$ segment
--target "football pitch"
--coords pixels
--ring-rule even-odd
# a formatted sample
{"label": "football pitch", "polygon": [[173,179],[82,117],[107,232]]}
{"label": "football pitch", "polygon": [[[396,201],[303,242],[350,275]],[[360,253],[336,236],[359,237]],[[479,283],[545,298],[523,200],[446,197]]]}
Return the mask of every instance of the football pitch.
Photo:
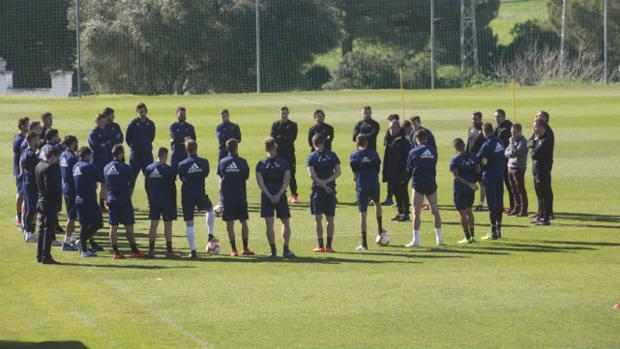
{"label": "football pitch", "polygon": [[[386,129],[386,115],[401,112],[400,93],[394,90],[188,96],[103,96],[78,99],[0,98],[0,174],[1,178],[0,265],[0,348],[537,348],[618,348],[620,344],[620,311],[611,308],[620,301],[620,151],[620,85],[518,88],[517,121],[524,125],[524,135],[529,136],[534,115],[541,108],[549,112],[556,139],[553,178],[555,219],[550,226],[534,227],[527,218],[504,217],[503,239],[462,246],[455,244],[462,236],[458,215],[452,204],[452,177],[447,164],[454,153],[451,144],[455,137],[466,137],[472,110],[481,110],[487,123],[496,108],[504,108],[513,122],[510,88],[405,91],[406,115],[421,114],[424,126],[432,130],[439,145],[438,190],[446,247],[435,248],[430,212],[423,211],[421,249],[401,247],[411,239],[411,224],[391,222],[396,208],[384,208],[384,225],[393,238],[389,247],[370,246],[369,252],[354,251],[359,239],[358,215],[348,155],[354,148],[350,134],[364,104],[372,105],[375,119],[381,123],[380,140]],[[209,158],[212,170],[206,189],[212,199],[217,198],[215,126],[220,122],[219,111],[226,107],[242,132],[240,155],[247,159],[252,170],[248,185],[250,212],[250,246],[257,256],[231,258],[224,223],[217,219],[216,234],[222,243],[221,255],[207,257],[204,251],[207,235],[204,219],[197,220],[196,229],[199,259],[165,260],[162,224],[157,242],[158,259],[112,261],[106,228],[96,236],[107,250],[90,259],[54,248],[52,254],[63,265],[45,266],[35,263],[36,244],[25,244],[14,223],[14,186],[11,145],[19,116],[37,117],[44,111],[51,111],[61,135],[75,134],[83,146],[94,123],[94,115],[107,106],[113,107],[123,130],[135,114],[135,104],[145,102],[158,129],[154,146],[169,146],[168,127],[174,120],[177,105],[187,107],[188,121],[196,127],[200,155]],[[270,259],[253,168],[264,155],[262,142],[282,105],[288,105],[300,131],[296,144],[300,203],[291,206],[293,260]],[[316,236],[308,205],[310,181],[304,166],[309,149],[306,137],[315,108],[323,108],[335,130],[334,150],[342,160],[343,175],[337,180],[338,204],[333,254],[312,254]],[[146,197],[140,177],[133,200],[137,208],[137,244],[146,250],[148,229]],[[183,221],[174,222],[174,248],[186,256],[188,252]],[[531,212],[537,208],[529,161],[526,180]],[[488,213],[476,213],[477,237],[487,233]],[[375,232],[374,213],[369,215],[369,236]],[[121,251],[129,251],[122,231],[119,237]],[[281,238],[276,239],[281,254]]]}

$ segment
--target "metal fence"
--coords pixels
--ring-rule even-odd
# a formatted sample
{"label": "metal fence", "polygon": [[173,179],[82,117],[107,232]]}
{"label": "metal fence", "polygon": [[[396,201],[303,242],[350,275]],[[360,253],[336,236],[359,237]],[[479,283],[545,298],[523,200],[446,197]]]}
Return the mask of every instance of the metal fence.
{"label": "metal fence", "polygon": [[193,1],[171,0],[4,0],[0,19],[0,94],[25,94],[80,95],[84,93],[185,94],[223,92],[284,91],[293,90],[398,88],[401,80],[406,88],[445,88],[516,81],[522,84],[541,84],[552,80],[587,83],[610,82],[619,80],[620,50],[620,1],[602,0],[215,0]]}

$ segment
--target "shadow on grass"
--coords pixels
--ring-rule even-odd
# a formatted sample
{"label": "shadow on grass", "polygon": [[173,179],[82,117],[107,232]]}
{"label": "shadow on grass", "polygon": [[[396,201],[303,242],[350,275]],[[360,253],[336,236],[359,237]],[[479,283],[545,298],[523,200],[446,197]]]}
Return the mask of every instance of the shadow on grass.
{"label": "shadow on grass", "polygon": [[89,348],[79,341],[56,341],[34,342],[30,342],[10,341],[0,340],[0,349],[87,349]]}
{"label": "shadow on grass", "polygon": [[344,253],[335,253],[337,254],[328,256],[324,254],[316,257],[301,257],[299,256],[292,258],[261,256],[230,257],[221,255],[205,257],[199,255],[197,258],[193,259],[184,258],[174,259],[170,259],[170,261],[194,262],[212,262],[235,263],[276,263],[299,264],[377,264],[407,264],[420,263],[422,262],[409,261],[405,261],[362,259],[341,258],[341,257],[336,256]]}
{"label": "shadow on grass", "polygon": [[610,247],[620,247],[620,243],[610,242],[600,242],[578,241],[565,241],[545,240],[540,241],[543,243],[555,244],[574,245],[594,246],[605,247],[605,246]]}
{"label": "shadow on grass", "polygon": [[[125,269],[135,269],[150,270],[173,269],[183,269],[196,268],[193,266],[172,266],[150,265],[143,265],[121,264],[98,264],[76,263],[61,263],[60,266],[68,266],[89,267],[102,268]],[[124,263],[116,261],[115,263]]]}
{"label": "shadow on grass", "polygon": [[599,222],[620,223],[620,215],[595,214],[589,213],[582,213],[560,212],[553,212],[556,219],[576,220],[583,221],[595,222]]}
{"label": "shadow on grass", "polygon": [[[367,251],[362,252],[339,252],[338,254],[352,255],[356,255],[363,256],[361,255],[384,256],[389,257],[410,258],[433,259],[448,259],[471,258],[467,256],[455,255],[428,254],[412,253],[407,254],[403,253],[393,253],[383,252]],[[421,252],[427,252],[425,251],[418,251]]]}

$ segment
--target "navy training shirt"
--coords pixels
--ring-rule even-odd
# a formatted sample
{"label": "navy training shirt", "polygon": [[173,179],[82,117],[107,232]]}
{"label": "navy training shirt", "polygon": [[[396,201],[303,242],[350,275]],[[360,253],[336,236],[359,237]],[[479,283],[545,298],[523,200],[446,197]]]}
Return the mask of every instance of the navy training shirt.
{"label": "navy training shirt", "polygon": [[227,204],[241,204],[247,201],[246,182],[249,177],[249,167],[246,160],[236,155],[228,155],[219,162],[218,172],[221,177],[221,195],[222,203]]}
{"label": "navy training shirt", "polygon": [[367,148],[368,149],[359,150],[352,152],[350,156],[350,166],[355,175],[356,189],[359,192],[364,191],[379,190],[379,176],[381,161],[378,154],[375,150]]}
{"label": "navy training shirt", "polygon": [[499,138],[492,136],[484,142],[476,156],[482,167],[482,178],[486,180],[502,180],[506,165],[506,159],[504,153],[504,147]]}
{"label": "navy training shirt", "polygon": [[105,138],[111,152],[111,150],[115,144],[122,144],[124,141],[123,133],[119,124],[114,122],[105,125],[104,132],[105,130]]}
{"label": "navy training shirt", "polygon": [[261,174],[263,181],[269,192],[273,195],[277,194],[282,187],[284,180],[286,171],[290,171],[290,167],[288,161],[281,156],[278,155],[273,158],[267,157],[259,161],[256,166],[256,172]]}
{"label": "navy training shirt", "polygon": [[126,132],[126,142],[130,147],[132,154],[142,155],[151,154],[152,152],[152,143],[155,137],[156,129],[154,122],[146,117],[144,121],[137,117],[129,123]]}
{"label": "navy training shirt", "polygon": [[59,164],[61,173],[62,183],[62,188],[63,194],[68,195],[75,195],[75,187],[73,175],[73,168],[77,162],[77,158],[75,153],[71,150],[67,148],[61,155],[59,159]]}
{"label": "navy training shirt", "polygon": [[80,160],[73,167],[72,175],[76,194],[76,203],[97,202],[97,183],[102,180],[101,176],[102,176],[101,172],[91,163],[86,161]]}
{"label": "navy training shirt", "polygon": [[175,206],[176,202],[176,194],[175,173],[170,165],[155,162],[147,166],[145,176],[145,187],[148,200],[151,205],[157,202],[157,206]]}
{"label": "navy training shirt", "polygon": [[14,177],[18,177],[20,173],[20,166],[19,168],[20,159],[22,151],[22,143],[24,142],[25,138],[22,134],[18,134],[14,137],[13,144],[13,163]]}
{"label": "navy training shirt", "polygon": [[196,154],[192,154],[186,159],[179,163],[177,174],[182,183],[181,191],[183,196],[188,196],[192,197],[205,195],[205,180],[209,174],[210,170],[208,160],[197,156]]}
{"label": "navy training shirt", "polygon": [[31,188],[36,188],[35,175],[35,168],[39,161],[39,158],[34,150],[28,147],[21,154],[20,160],[20,164],[24,169],[24,174],[22,178],[22,185],[25,185]]}
{"label": "navy training shirt", "polygon": [[[336,165],[340,164],[340,161],[338,157],[334,152],[325,149],[321,151],[316,150],[309,155],[307,159],[307,167],[312,167],[314,170],[318,178],[323,180],[328,178],[332,176],[335,172]],[[336,184],[334,180],[326,184],[331,188],[335,190]],[[313,180],[312,186],[313,190],[319,188]]]}
{"label": "navy training shirt", "polygon": [[218,140],[218,159],[220,160],[227,156],[227,153],[225,147],[225,143],[230,139],[236,139],[241,143],[241,132],[239,127],[237,124],[230,122],[224,122],[216,126],[216,136]]}
{"label": "navy training shirt", "polygon": [[89,145],[92,150],[92,156],[91,161],[96,164],[100,164],[104,165],[111,161],[112,156],[111,153],[111,148],[109,147],[107,142],[104,128],[95,127],[89,135],[88,140]]}
{"label": "navy training shirt", "polygon": [[407,166],[408,172],[411,176],[412,188],[423,188],[436,190],[436,174],[437,154],[435,149],[425,143],[423,143],[410,150],[407,161]]}
{"label": "navy training shirt", "polygon": [[[478,162],[475,154],[468,152],[462,154],[458,154],[451,159],[450,166],[450,171],[456,171],[458,175],[466,181],[470,183],[475,183],[477,180],[476,167]],[[471,188],[459,181],[455,179],[453,185],[453,193],[462,193],[469,194],[475,192]]]}
{"label": "navy training shirt", "polygon": [[171,147],[172,153],[177,153],[186,155],[185,142],[190,139],[192,140],[196,140],[196,135],[194,127],[190,124],[186,122],[183,123],[177,122],[174,123],[169,126],[169,134],[172,141]]}
{"label": "navy training shirt", "polygon": [[121,201],[130,201],[131,197],[131,188],[134,186],[135,182],[133,171],[129,165],[117,160],[113,160],[104,167],[104,175],[108,193],[108,197],[107,198],[108,202]]}

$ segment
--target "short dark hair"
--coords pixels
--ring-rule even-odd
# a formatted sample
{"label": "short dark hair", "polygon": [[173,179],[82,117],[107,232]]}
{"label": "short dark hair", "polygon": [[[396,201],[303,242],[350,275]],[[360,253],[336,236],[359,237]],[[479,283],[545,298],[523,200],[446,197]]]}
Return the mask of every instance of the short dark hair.
{"label": "short dark hair", "polygon": [[268,137],[264,140],[265,150],[269,151],[275,149],[273,148],[277,148],[277,144],[274,138],[270,137]]}
{"label": "short dark hair", "polygon": [[517,130],[517,131],[521,132],[522,130],[522,125],[520,123],[516,123],[511,126]]}
{"label": "short dark hair", "polygon": [[176,110],[177,113],[181,111],[186,111],[186,108],[183,106],[178,106]]}
{"label": "short dark hair", "polygon": [[124,153],[124,148],[122,144],[115,144],[112,150],[112,154],[114,158],[118,157],[121,153]]}
{"label": "short dark hair", "polygon": [[356,138],[356,144],[361,147],[365,147],[368,145],[368,141],[367,136],[366,136],[362,134],[358,134]]}
{"label": "short dark hair", "polygon": [[157,153],[158,158],[169,155],[168,154],[168,149],[165,147],[159,147]]}
{"label": "short dark hair", "polygon": [[483,132],[488,134],[492,134],[494,131],[493,125],[490,123],[485,123],[482,128]]}
{"label": "short dark hair", "polygon": [[31,122],[30,122],[29,126],[29,130],[33,130],[36,127],[41,127],[41,123],[38,121],[33,121]]}
{"label": "short dark hair", "polygon": [[313,116],[315,117],[318,115],[316,114],[321,114],[321,115],[325,116],[325,114],[323,110],[321,109],[316,109],[314,112]]}
{"label": "short dark hair", "polygon": [[538,112],[538,116],[539,115],[544,118],[546,122],[548,122],[550,117],[549,113],[543,110],[542,110]]}
{"label": "short dark hair", "polygon": [[316,134],[312,137],[312,141],[313,145],[317,146],[324,145],[325,143],[325,137],[321,134]]}
{"label": "short dark hair", "polygon": [[44,112],[41,116],[41,120],[47,119],[52,116],[52,113],[50,112]]}
{"label": "short dark hair", "polygon": [[419,141],[424,142],[426,141],[428,137],[427,132],[423,129],[421,129],[415,132],[415,138],[421,140]]}
{"label": "short dark hair", "polygon": [[140,111],[139,110],[139,109],[143,109],[142,108],[148,111],[148,110],[145,104],[144,103],[140,103],[138,104],[137,104],[136,108],[136,112]]}
{"label": "short dark hair", "polygon": [[389,115],[388,115],[387,119],[388,121],[399,120],[399,115],[397,114],[391,114]]}
{"label": "short dark hair", "polygon": [[57,148],[52,146],[48,146],[45,152],[45,156],[48,160],[51,157],[59,157],[60,155],[60,150]]}
{"label": "short dark hair", "polygon": [[366,105],[361,108],[364,110],[372,110],[371,106],[370,105]]}
{"label": "short dark hair", "polygon": [[22,126],[27,125],[28,125],[30,120],[29,117],[23,117],[18,120],[18,125],[17,123],[18,129],[21,129]]}
{"label": "short dark hair", "polygon": [[506,114],[504,110],[502,109],[496,109],[495,113],[496,111],[496,113],[502,115],[500,116],[506,117]]}
{"label": "short dark hair", "polygon": [[421,122],[421,117],[417,115],[414,116],[409,119],[412,123],[417,122]]}
{"label": "short dark hair", "polygon": [[282,106],[280,109],[280,111],[285,111],[283,110],[289,111],[289,108],[286,106]]}
{"label": "short dark hair", "polygon": [[195,154],[197,151],[197,142],[194,140],[190,139],[185,142],[185,148],[187,153],[190,154]]}
{"label": "short dark hair", "polygon": [[230,114],[228,109],[222,109],[222,112],[221,110],[220,115],[225,114],[223,113]]}
{"label": "short dark hair", "polygon": [[58,131],[59,130],[50,128],[51,129],[47,129],[45,133],[45,140],[50,141],[54,138],[58,136]]}
{"label": "short dark hair", "polygon": [[465,144],[462,138],[457,138],[453,140],[453,145],[457,151],[463,151],[465,148]]}
{"label": "short dark hair", "polygon": [[67,148],[78,142],[77,137],[76,137],[72,135],[68,135],[64,137],[62,144]]}
{"label": "short dark hair", "polygon": [[231,153],[236,153],[238,150],[238,140],[234,138],[230,138],[232,139],[227,140],[225,145],[226,149],[227,152],[233,154]]}
{"label": "short dark hair", "polygon": [[105,107],[101,113],[101,114],[105,114],[104,115],[109,117],[110,115],[114,113],[114,109],[113,109],[110,107],[106,107],[106,109]]}
{"label": "short dark hair", "polygon": [[29,131],[27,134],[26,138],[27,142],[29,142],[36,137],[37,139],[39,136],[39,134],[33,131]]}
{"label": "short dark hair", "polygon": [[483,116],[483,114],[479,111],[474,111],[472,114],[472,116],[479,117],[477,118],[482,118]]}
{"label": "short dark hair", "polygon": [[403,122],[401,126],[403,129],[411,127],[413,127],[411,122],[410,120],[407,120],[403,121]]}
{"label": "short dark hair", "polygon": [[84,160],[89,156],[90,156],[92,152],[90,148],[86,146],[83,146],[79,148],[77,154],[80,160]]}

